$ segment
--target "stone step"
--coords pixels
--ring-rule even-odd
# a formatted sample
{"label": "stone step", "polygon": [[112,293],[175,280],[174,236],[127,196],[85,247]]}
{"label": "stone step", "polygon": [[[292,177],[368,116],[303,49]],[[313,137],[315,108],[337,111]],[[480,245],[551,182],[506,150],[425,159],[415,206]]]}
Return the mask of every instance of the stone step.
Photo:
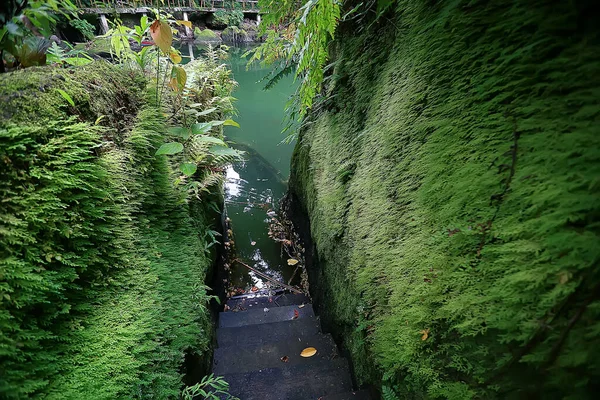
{"label": "stone step", "polygon": [[[338,354],[336,346],[330,334],[319,334],[298,339],[286,339],[280,342],[264,344],[260,346],[233,346],[216,348],[214,354],[212,372],[217,375],[248,372],[268,368],[288,368],[296,365],[316,363],[321,360],[328,360],[336,358]],[[300,353],[307,347],[314,347],[318,353],[311,357],[301,357]]]}
{"label": "stone step", "polygon": [[240,296],[229,299],[226,303],[226,311],[244,311],[254,309],[262,309],[266,307],[270,308],[293,305],[309,304],[310,300],[305,294],[280,294],[271,296],[259,295],[255,296],[251,295]]}
{"label": "stone step", "polygon": [[223,328],[240,327],[250,325],[292,320],[296,319],[300,319],[308,317],[314,317],[314,313],[312,305],[306,305],[300,308],[296,305],[285,306],[270,308],[266,307],[261,309],[255,309],[247,311],[231,312],[221,312],[219,315],[219,327]]}
{"label": "stone step", "polygon": [[320,332],[320,323],[317,317],[307,317],[294,320],[250,325],[241,327],[219,328],[216,330],[218,347],[243,346],[259,346],[268,343],[278,342],[286,340],[296,340],[315,335]]}
{"label": "stone step", "polygon": [[319,400],[370,400],[371,396],[367,390],[361,390],[357,391],[352,391],[330,395],[324,396]]}
{"label": "stone step", "polygon": [[225,374],[224,378],[229,384],[229,390],[230,394],[238,397],[242,400],[314,400],[327,395],[351,391],[351,384],[350,375],[346,359],[340,358],[335,360],[320,360],[315,363],[292,366],[288,368],[267,368],[251,372],[235,374]]}

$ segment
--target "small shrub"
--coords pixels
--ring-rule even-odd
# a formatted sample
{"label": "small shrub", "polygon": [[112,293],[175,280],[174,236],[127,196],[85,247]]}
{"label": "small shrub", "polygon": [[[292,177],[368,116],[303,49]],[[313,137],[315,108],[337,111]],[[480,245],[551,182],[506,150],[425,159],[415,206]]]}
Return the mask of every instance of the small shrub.
{"label": "small shrub", "polygon": [[228,27],[232,27],[233,26],[238,27],[243,21],[244,16],[242,11],[238,10],[219,10],[214,13],[214,19],[216,23],[224,25]]}
{"label": "small shrub", "polygon": [[76,29],[83,35],[86,40],[92,40],[95,36],[95,27],[86,20],[82,19],[74,19],[68,22],[72,27]]}

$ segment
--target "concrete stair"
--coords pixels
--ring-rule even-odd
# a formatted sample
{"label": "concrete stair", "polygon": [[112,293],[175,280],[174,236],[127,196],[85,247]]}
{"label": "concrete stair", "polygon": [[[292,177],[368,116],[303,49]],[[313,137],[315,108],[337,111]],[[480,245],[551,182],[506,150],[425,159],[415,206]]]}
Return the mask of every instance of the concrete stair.
{"label": "concrete stair", "polygon": [[[230,394],[244,400],[368,400],[372,397],[365,391],[353,391],[351,378],[347,360],[339,356],[337,348],[331,336],[320,331],[320,323],[307,297],[303,295],[284,294],[277,296],[258,295],[240,296],[229,299],[224,312],[220,313],[217,334],[218,347],[214,353],[212,371],[216,376],[223,376],[230,386]],[[307,347],[313,347],[318,351],[313,357],[301,357],[300,353]]]}

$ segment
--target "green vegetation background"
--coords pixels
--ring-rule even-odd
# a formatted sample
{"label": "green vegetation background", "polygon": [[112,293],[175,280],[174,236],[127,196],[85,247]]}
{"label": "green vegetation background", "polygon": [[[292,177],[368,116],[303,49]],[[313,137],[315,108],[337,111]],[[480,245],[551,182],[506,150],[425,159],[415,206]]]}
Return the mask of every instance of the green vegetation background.
{"label": "green vegetation background", "polygon": [[593,398],[600,378],[599,226],[600,206],[600,74],[600,32],[593,18],[593,2],[513,1],[447,1],[401,0],[376,21],[366,16],[358,26],[353,21],[342,23],[330,48],[333,66],[327,76],[324,96],[314,107],[300,134],[292,165],[291,190],[310,217],[312,237],[318,252],[318,267],[310,277],[324,321],[337,329],[352,355],[358,383],[383,384],[386,398],[420,399],[517,398],[571,399]]}
{"label": "green vegetation background", "polygon": [[[0,232],[0,396],[4,398],[89,399],[178,398],[182,383],[180,369],[186,352],[200,354],[208,350],[212,334],[204,281],[213,259],[206,249],[205,235],[213,218],[206,203],[186,202],[185,194],[173,187],[173,172],[165,156],[155,157],[154,152],[163,141],[166,125],[161,110],[155,105],[155,94],[142,76],[99,60],[88,66],[71,70],[56,68],[33,68],[0,76]],[[56,89],[66,91],[76,104],[72,106]]]}

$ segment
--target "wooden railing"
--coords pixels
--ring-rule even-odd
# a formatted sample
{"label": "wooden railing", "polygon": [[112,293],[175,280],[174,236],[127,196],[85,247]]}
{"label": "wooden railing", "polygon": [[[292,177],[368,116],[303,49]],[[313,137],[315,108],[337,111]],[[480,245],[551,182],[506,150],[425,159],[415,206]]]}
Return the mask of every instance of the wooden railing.
{"label": "wooden railing", "polygon": [[207,11],[222,9],[232,9],[232,3],[238,3],[240,11],[258,11],[258,0],[166,0],[162,1],[158,0],[75,0],[76,6],[81,9],[105,9],[128,8],[138,8],[147,7],[164,9],[183,8],[196,9],[200,11],[206,10]]}

